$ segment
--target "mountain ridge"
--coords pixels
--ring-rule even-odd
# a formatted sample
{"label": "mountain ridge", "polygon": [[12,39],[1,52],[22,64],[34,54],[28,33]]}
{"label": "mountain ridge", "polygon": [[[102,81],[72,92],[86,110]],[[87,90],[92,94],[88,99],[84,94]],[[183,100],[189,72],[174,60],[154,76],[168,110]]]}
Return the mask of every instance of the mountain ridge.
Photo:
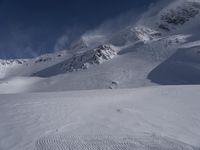
{"label": "mountain ridge", "polygon": [[[183,1],[177,0],[172,2],[171,2],[159,11],[158,15],[149,16],[148,18],[143,17],[134,24],[129,25],[125,28],[107,36],[99,33],[95,33],[85,34],[76,41],[72,43],[70,51],[64,51],[53,54],[45,55],[31,60],[10,60],[11,64],[16,63],[19,65],[10,69],[1,66],[4,62],[0,63],[2,84],[0,84],[0,92],[3,92],[4,86],[8,87],[22,80],[28,81],[26,85],[27,87],[26,91],[52,91],[96,89],[119,88],[129,88],[145,86],[149,86],[163,84],[194,84],[195,82],[192,78],[195,77],[198,84],[198,77],[200,70],[198,61],[194,63],[193,59],[198,60],[200,57],[198,51],[200,44],[198,41],[198,32],[193,31],[194,29],[191,23],[195,20],[197,23],[200,17],[199,12],[200,1],[190,0],[185,0]],[[166,23],[170,30],[160,29],[159,23]],[[160,76],[163,80],[163,83],[159,82]],[[147,10],[146,14],[150,14],[151,10]],[[186,77],[183,76],[183,73],[190,75]],[[181,82],[176,81],[179,77]],[[182,69],[178,69],[181,64]],[[177,69],[181,72],[177,74]],[[193,74],[188,73],[192,70]],[[160,74],[158,71],[162,68]],[[8,60],[7,66],[10,65]],[[181,55],[184,59],[180,59]],[[187,28],[187,33],[184,29]],[[193,48],[195,44],[196,49]],[[170,22],[174,20],[176,22]],[[23,65],[27,63],[29,65]],[[163,65],[166,61],[167,63]]]}

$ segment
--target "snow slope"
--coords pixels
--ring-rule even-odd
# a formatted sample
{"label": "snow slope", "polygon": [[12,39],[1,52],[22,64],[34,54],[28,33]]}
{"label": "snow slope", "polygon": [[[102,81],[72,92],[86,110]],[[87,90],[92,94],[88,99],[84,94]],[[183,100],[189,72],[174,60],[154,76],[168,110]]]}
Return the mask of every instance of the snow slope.
{"label": "snow slope", "polygon": [[188,43],[183,45],[175,54],[158,66],[149,74],[148,78],[154,82],[160,84],[169,84],[173,85],[184,84],[200,84],[200,45],[199,41],[195,41],[195,42]]}
{"label": "snow slope", "polygon": [[[200,2],[192,0],[176,0],[169,3],[159,11],[158,15],[152,14],[150,10],[146,13],[153,16],[146,18],[145,17],[137,23],[107,37],[107,40],[104,36],[104,41],[106,44],[113,45],[118,53],[116,57],[98,66],[91,66],[91,68],[87,70],[65,75],[61,75],[61,81],[55,81],[51,88],[52,91],[57,85],[61,85],[61,90],[65,90],[109,88],[126,88],[151,85],[155,83],[158,84],[199,84],[199,62],[197,61],[193,62],[194,58],[196,60],[200,59],[198,53],[193,52],[193,46],[189,43],[194,43],[198,44],[198,32],[194,31],[194,22],[199,20]],[[163,67],[164,72],[154,75],[154,70],[157,70],[164,62],[168,62],[168,58],[170,62],[169,64]],[[42,71],[43,76],[48,76],[48,70],[55,71],[55,69],[50,67],[49,69]],[[88,43],[98,43],[98,38],[96,42],[94,37],[91,42],[89,42],[90,38],[86,38]],[[186,50],[182,50],[182,45],[188,45],[187,49],[188,53],[185,53]],[[166,26],[170,29],[168,30],[161,29],[161,24]],[[156,81],[160,78],[163,79],[163,83]],[[180,66],[180,58],[182,63],[187,65]],[[187,75],[191,76],[186,78],[182,75]],[[62,81],[67,81],[63,86]],[[164,79],[165,78],[168,74],[168,79]],[[39,71],[37,75],[41,76]],[[51,78],[46,80],[50,82]],[[196,27],[200,27],[198,23]],[[91,48],[93,44],[89,44]],[[55,76],[52,80],[56,80]],[[193,55],[188,55],[189,52]],[[167,68],[174,68],[170,70]],[[46,81],[45,84],[49,85]],[[67,86],[69,83],[70,87]],[[172,56],[173,60],[171,61]],[[85,85],[85,87],[81,86]]]}
{"label": "snow slope", "polygon": [[18,94],[0,95],[0,150],[51,150],[77,149],[81,149],[85,150],[89,148],[94,149],[129,149],[144,150],[163,149],[170,150],[174,149],[189,150],[197,150],[200,146],[200,103],[199,99],[200,95],[200,86],[167,86],[159,87],[140,88],[136,89],[116,90],[77,91],[71,92],[42,93],[28,94]]}
{"label": "snow slope", "polygon": [[[109,54],[106,58],[110,58],[104,60],[100,64],[92,62],[96,62],[95,58],[99,58],[99,57],[93,57],[94,55],[93,50],[85,52],[93,55],[85,55],[85,53],[78,55],[79,57],[74,57],[77,59],[69,59],[59,64],[39,72],[35,75],[44,77],[46,78],[34,77],[36,76],[28,77],[20,77],[14,78],[7,80],[3,80],[0,86],[0,93],[13,93],[30,92],[53,91],[80,90],[103,89],[126,88],[130,88],[137,87],[155,85],[148,78],[148,74],[156,67],[162,62],[167,59],[176,52],[177,48],[183,44],[189,36],[181,35],[175,36],[170,36],[146,43],[140,42],[141,43],[132,44],[127,47],[121,48],[120,52],[114,48],[115,51],[108,49]],[[25,80],[26,85],[21,88],[22,84]],[[83,63],[80,62],[75,60],[82,60]],[[87,68],[81,68],[83,67],[87,64]],[[118,52],[118,55],[112,55]],[[105,57],[100,55],[100,58]],[[55,76],[51,76],[54,74]]]}

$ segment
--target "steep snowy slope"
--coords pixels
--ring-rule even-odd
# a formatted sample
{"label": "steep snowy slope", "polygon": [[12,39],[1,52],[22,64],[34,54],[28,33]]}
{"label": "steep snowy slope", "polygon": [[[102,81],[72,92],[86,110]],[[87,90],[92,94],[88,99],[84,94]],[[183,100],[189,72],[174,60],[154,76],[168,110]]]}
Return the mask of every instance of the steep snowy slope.
{"label": "steep snowy slope", "polygon": [[48,93],[26,94],[20,94],[0,95],[0,150],[55,150],[78,149],[86,150],[89,149],[96,150],[111,149],[115,150],[119,149],[126,150],[153,150],[157,149],[164,150],[198,150],[200,146],[200,105],[199,96],[200,98],[199,86],[173,86],[169,87],[156,87],[135,89],[123,90],[108,90],[86,91]]}
{"label": "steep snowy slope", "polygon": [[160,84],[171,84],[175,85],[180,84],[200,84],[200,42],[198,41],[194,42],[188,43],[182,46],[177,52],[177,53],[167,60],[153,70],[149,75],[149,79],[150,79],[154,82]]}

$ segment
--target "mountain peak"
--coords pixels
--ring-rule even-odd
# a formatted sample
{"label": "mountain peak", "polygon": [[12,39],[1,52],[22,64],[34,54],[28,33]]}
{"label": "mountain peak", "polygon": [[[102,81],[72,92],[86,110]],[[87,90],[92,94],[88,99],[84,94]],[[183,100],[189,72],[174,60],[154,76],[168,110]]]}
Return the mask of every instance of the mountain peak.
{"label": "mountain peak", "polygon": [[159,27],[159,28],[164,30],[169,31],[173,28],[178,25],[183,25],[187,22],[188,22],[199,14],[200,10],[200,1],[184,0],[186,1],[178,1],[174,3],[161,11],[159,15],[160,20]]}

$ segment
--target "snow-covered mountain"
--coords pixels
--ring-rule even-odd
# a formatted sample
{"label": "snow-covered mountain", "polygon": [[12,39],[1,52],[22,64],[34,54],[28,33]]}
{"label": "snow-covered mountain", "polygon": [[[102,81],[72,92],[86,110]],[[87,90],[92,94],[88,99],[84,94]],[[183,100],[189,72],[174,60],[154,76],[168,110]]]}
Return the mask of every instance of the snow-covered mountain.
{"label": "snow-covered mountain", "polygon": [[0,60],[0,150],[89,150],[101,150],[105,149],[116,150],[200,150],[200,103],[199,99],[200,95],[200,85],[187,85],[190,84],[200,84],[200,34],[199,30],[200,24],[200,0],[163,0],[162,2],[150,8],[137,22],[115,32],[107,34],[98,32],[91,32],[83,34],[78,40],[73,42],[68,50],[45,55],[30,59]]}
{"label": "snow-covered mountain", "polygon": [[50,67],[35,74],[33,75],[47,77],[63,73],[68,72],[72,72],[81,70],[86,69],[90,67],[90,65],[99,64],[103,63],[105,61],[111,60],[117,53],[111,46],[103,45],[94,49],[87,51],[86,52],[77,54],[66,60],[60,63]]}
{"label": "snow-covered mountain", "polygon": [[168,31],[179,28],[180,26],[185,24],[196,17],[199,17],[200,15],[200,2],[197,0],[180,0],[175,3],[173,3],[166,8],[165,8],[160,12],[158,16],[159,16],[160,22],[158,23],[158,27],[161,29]]}
{"label": "snow-covered mountain", "polygon": [[186,29],[185,28],[186,25],[189,28],[191,28],[192,24],[194,24],[194,20],[199,21],[200,13],[200,1],[198,0],[172,0],[170,1],[162,2],[162,4],[154,6],[150,10],[145,13],[144,13],[143,17],[139,20],[138,24],[143,24],[150,27],[165,33],[166,32],[171,32],[179,30],[182,28]]}
{"label": "snow-covered mountain", "polygon": [[[0,91],[3,92],[10,87],[15,87],[10,92],[37,91],[49,91],[94,89],[115,88],[124,88],[146,86],[158,84],[195,84],[199,83],[199,58],[198,47],[200,46],[199,39],[200,35],[196,30],[199,24],[200,18],[200,1],[196,0],[175,0],[168,3],[159,8],[153,8],[144,13],[140,20],[134,24],[132,24],[127,27],[112,34],[104,35],[95,32],[83,35],[80,39],[72,43],[68,52],[64,51],[57,53],[45,55],[34,59],[16,60],[1,60],[0,66],[1,70],[1,78]],[[25,81],[26,88],[20,91],[15,82]],[[152,9],[157,11],[155,13]]]}

